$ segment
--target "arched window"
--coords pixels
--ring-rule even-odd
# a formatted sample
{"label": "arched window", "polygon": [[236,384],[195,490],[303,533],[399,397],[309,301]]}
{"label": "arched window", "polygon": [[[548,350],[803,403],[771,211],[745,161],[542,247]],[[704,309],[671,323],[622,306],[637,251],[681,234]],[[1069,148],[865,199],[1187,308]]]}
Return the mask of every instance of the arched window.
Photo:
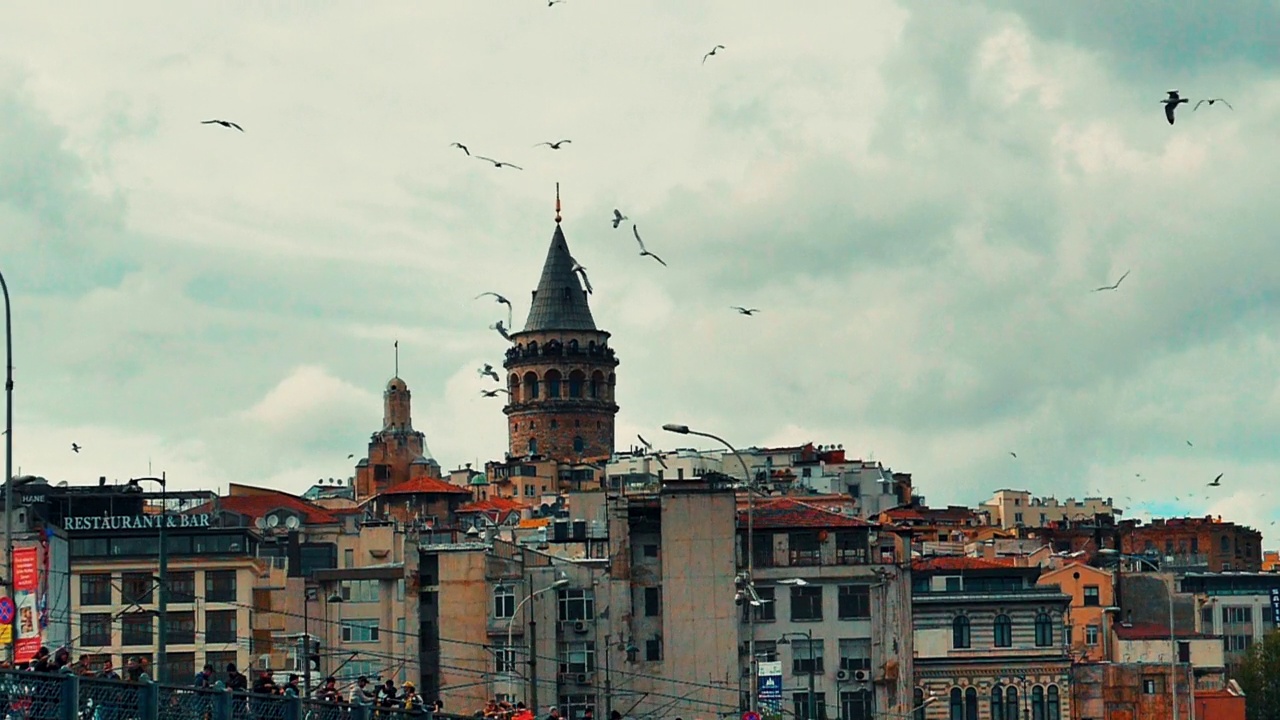
{"label": "arched window", "polygon": [[589,389],[589,396],[592,398],[596,398],[601,397],[604,390],[604,377],[603,373],[599,371],[596,371],[592,374]]}
{"label": "arched window", "polygon": [[537,454],[537,442],[536,438],[529,438],[528,443],[528,454],[531,456]]}
{"label": "arched window", "polygon": [[611,400],[615,397],[614,393],[616,384],[616,374],[610,372],[608,379],[607,393],[606,397]]}
{"label": "arched window", "polygon": [[1046,612],[1042,611],[1036,616],[1035,627],[1035,641],[1037,647],[1048,647],[1052,646],[1054,642],[1053,621],[1051,615]]}
{"label": "arched window", "polygon": [[953,648],[960,649],[965,649],[970,647],[970,623],[968,617],[963,615],[958,615],[953,620]]}
{"label": "arched window", "polygon": [[1061,720],[1061,713],[1059,687],[1055,685],[1048,686],[1047,697],[1047,707],[1046,720]]}
{"label": "arched window", "polygon": [[1005,699],[1005,716],[1006,720],[1018,720],[1021,716],[1019,704],[1019,694],[1017,688],[1011,686],[1006,688]]}
{"label": "arched window", "polygon": [[963,693],[959,687],[951,689],[949,698],[950,702],[950,711],[949,716],[950,720],[965,720],[964,715]]}
{"label": "arched window", "polygon": [[585,443],[584,439],[580,436],[575,436],[573,439],[573,446],[574,452],[580,454],[584,452],[585,448]]}
{"label": "arched window", "polygon": [[539,353],[539,347],[537,341],[531,341],[528,346],[528,354],[531,356],[537,356]]}
{"label": "arched window", "polygon": [[[1006,720],[1005,714],[1004,695],[1003,686],[997,685],[993,687],[990,702],[990,708],[989,712],[991,720]],[[1016,717],[1011,720],[1019,720]]]}
{"label": "arched window", "polygon": [[926,720],[926,713],[927,709],[924,705],[925,701],[925,693],[924,689],[920,687],[915,687],[913,695],[913,705],[914,711],[913,716],[913,720]]}
{"label": "arched window", "polygon": [[965,720],[978,720],[978,697],[977,690],[973,687],[968,687],[965,692]]}
{"label": "arched window", "polygon": [[583,394],[583,387],[585,379],[585,374],[579,370],[574,370],[569,374],[568,391],[569,398],[580,398]]}
{"label": "arched window", "polygon": [[993,643],[995,647],[1012,647],[1012,622],[1010,617],[1003,613],[996,616],[993,629],[994,633]]}
{"label": "arched window", "polygon": [[568,352],[571,354],[577,354],[579,351],[579,344],[576,339],[572,339],[567,343]]}
{"label": "arched window", "polygon": [[546,372],[545,376],[545,380],[547,387],[547,398],[560,398],[561,375],[559,371],[553,369]]}
{"label": "arched window", "polygon": [[538,377],[533,371],[525,373],[523,385],[523,399],[527,401],[539,399],[540,385]]}
{"label": "arched window", "polygon": [[1220,542],[1221,552],[1226,553],[1230,553],[1230,537],[1226,535],[1221,537]]}
{"label": "arched window", "polygon": [[508,383],[509,396],[512,402],[517,402],[521,399],[520,392],[520,377],[514,373],[510,375]]}
{"label": "arched window", "polygon": [[1045,695],[1043,686],[1036,685],[1031,691],[1031,716],[1032,720],[1045,720]]}

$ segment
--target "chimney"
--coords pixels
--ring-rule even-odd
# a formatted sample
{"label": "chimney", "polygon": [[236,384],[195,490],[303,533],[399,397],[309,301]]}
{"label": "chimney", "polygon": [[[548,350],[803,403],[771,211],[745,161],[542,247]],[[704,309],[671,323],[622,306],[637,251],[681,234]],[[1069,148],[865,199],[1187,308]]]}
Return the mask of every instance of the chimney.
{"label": "chimney", "polygon": [[105,487],[107,479],[106,476],[100,476],[99,481],[99,486],[101,487]]}

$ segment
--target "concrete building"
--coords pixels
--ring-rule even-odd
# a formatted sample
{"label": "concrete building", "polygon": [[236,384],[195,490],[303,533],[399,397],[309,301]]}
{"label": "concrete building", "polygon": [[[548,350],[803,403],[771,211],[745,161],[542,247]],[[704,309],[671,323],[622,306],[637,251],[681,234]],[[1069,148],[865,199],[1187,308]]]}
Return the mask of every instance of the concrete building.
{"label": "concrete building", "polygon": [[1084,520],[1100,515],[1120,516],[1121,511],[1113,507],[1112,498],[1085,498],[1079,502],[1072,497],[1061,502],[1052,497],[1035,497],[1027,490],[1000,489],[989,500],[978,508],[988,513],[992,523],[1004,528],[1025,527],[1041,527],[1055,522]]}
{"label": "concrete building", "polygon": [[1064,641],[1075,662],[1102,662],[1111,660],[1111,639],[1108,632],[1117,611],[1112,572],[1080,563],[1069,563],[1058,568],[1042,572],[1037,581],[1038,585],[1058,588],[1071,597],[1064,629],[1065,635]]}
{"label": "concrete building", "polygon": [[1196,628],[1201,632],[1222,638],[1228,676],[1232,675],[1252,645],[1262,641],[1265,636],[1277,629],[1276,610],[1280,605],[1280,573],[1234,573],[1191,573],[1182,577],[1180,583],[1182,591],[1196,596],[1200,610]]}
{"label": "concrete building", "polygon": [[982,720],[1009,720],[1024,717],[1057,720],[1074,717],[1071,701],[1071,658],[1062,632],[1072,599],[1057,586],[1037,584],[1041,569],[1034,567],[1014,567],[1006,562],[960,557],[934,557],[913,562],[916,706],[933,697],[939,698],[917,716],[933,719],[960,718]]}
{"label": "concrete building", "polygon": [[1222,572],[1229,571],[1260,572],[1263,558],[1261,532],[1211,515],[1200,518],[1182,518],[1156,519],[1146,524],[1140,524],[1135,520],[1123,521],[1120,528],[1122,551],[1127,554],[1144,554],[1158,556],[1160,566],[1166,570],[1182,572]]}

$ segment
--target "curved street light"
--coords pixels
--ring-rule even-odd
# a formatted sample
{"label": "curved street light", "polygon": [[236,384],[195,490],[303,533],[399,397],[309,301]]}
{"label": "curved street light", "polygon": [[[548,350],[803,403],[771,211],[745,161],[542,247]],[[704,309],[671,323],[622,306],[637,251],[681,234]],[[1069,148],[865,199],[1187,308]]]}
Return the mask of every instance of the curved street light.
{"label": "curved street light", "polygon": [[[12,456],[13,412],[13,389],[12,336],[10,298],[4,276],[0,272],[0,289],[3,295],[5,307],[6,367],[5,391],[6,395],[5,453],[5,476],[4,532],[6,583],[9,598],[14,596],[12,564],[13,558],[12,527],[13,489]],[[13,662],[16,645],[12,642],[8,644],[7,657],[9,661]]]}
{"label": "curved street light", "polygon": [[[537,596],[546,592],[563,587],[569,584],[569,580],[563,571],[560,571],[556,580],[548,586],[535,591],[527,595],[516,605],[508,622],[507,641],[504,651],[511,666],[508,670],[509,677],[514,674],[515,668],[512,655],[514,623],[518,617],[523,606]],[[509,688],[515,683],[513,678],[508,681]]]}

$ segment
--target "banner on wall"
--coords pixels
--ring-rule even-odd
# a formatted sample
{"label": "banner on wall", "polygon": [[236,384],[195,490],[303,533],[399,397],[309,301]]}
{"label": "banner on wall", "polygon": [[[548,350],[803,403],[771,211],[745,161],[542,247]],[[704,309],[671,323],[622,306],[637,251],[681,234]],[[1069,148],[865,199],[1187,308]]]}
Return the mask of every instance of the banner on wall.
{"label": "banner on wall", "polygon": [[17,612],[13,626],[16,639],[15,652],[15,660],[20,663],[33,660],[43,643],[43,626],[41,622],[38,598],[40,550],[36,547],[23,547],[13,549],[13,569],[14,601]]}

